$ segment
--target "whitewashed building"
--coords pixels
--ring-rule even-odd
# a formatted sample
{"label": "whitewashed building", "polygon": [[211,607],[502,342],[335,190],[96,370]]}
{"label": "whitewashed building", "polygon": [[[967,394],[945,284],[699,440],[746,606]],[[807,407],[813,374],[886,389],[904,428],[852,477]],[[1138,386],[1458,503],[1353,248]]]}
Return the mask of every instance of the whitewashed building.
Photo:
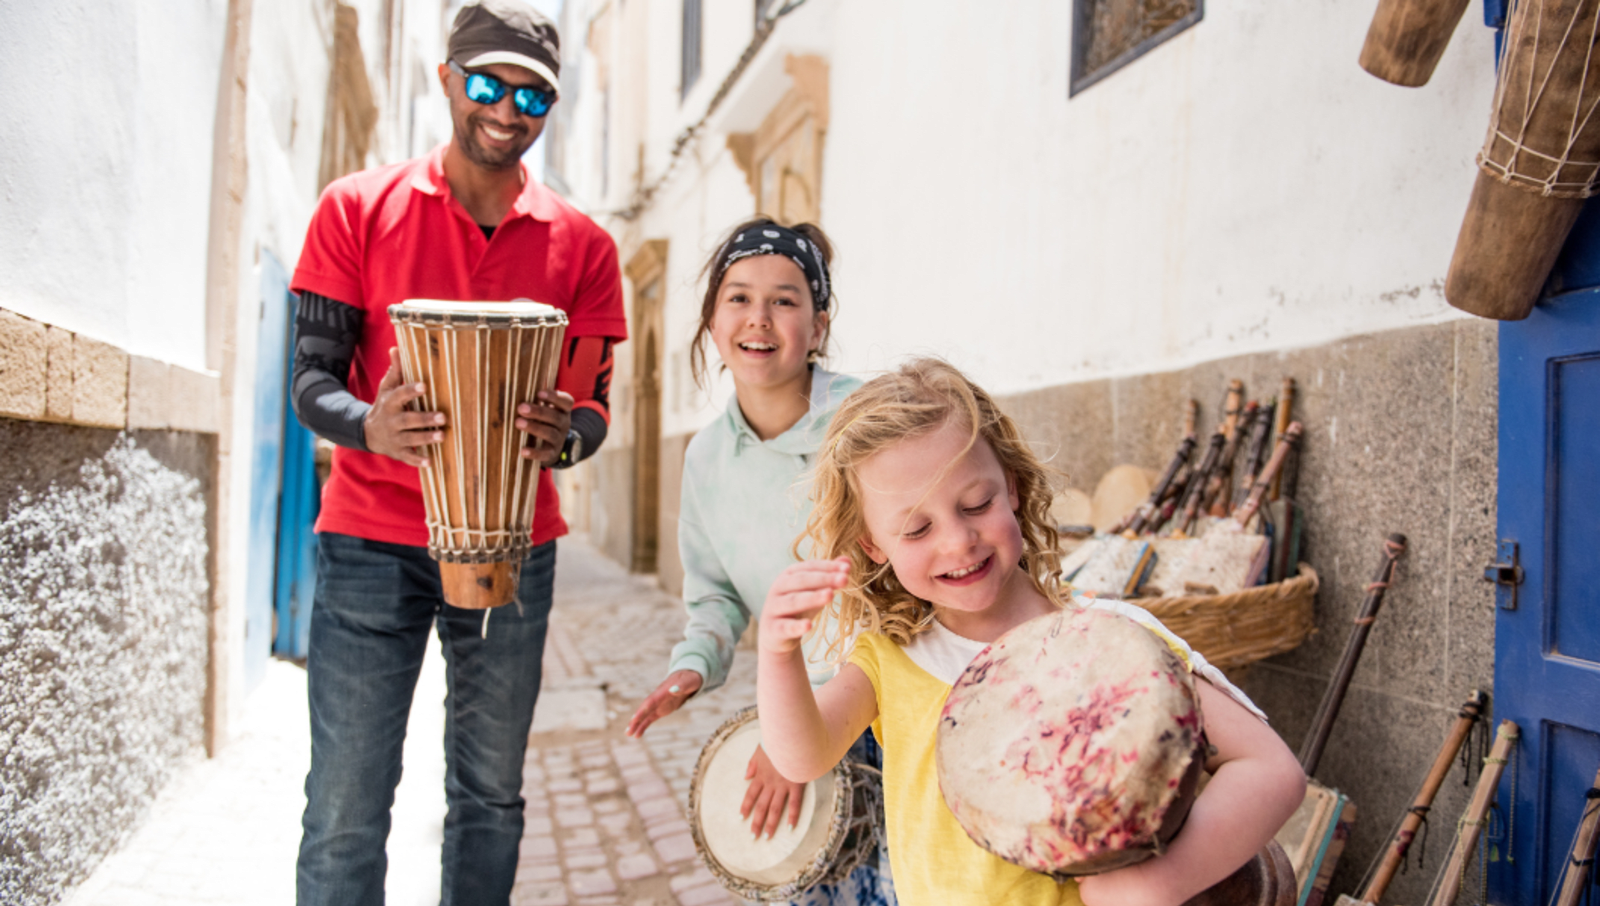
{"label": "whitewashed building", "polygon": [[[1315,635],[1295,651],[1252,667],[1244,680],[1293,748],[1306,732],[1387,533],[1405,532],[1412,545],[1317,774],[1354,795],[1363,813],[1335,888],[1350,889],[1404,807],[1460,701],[1493,679],[1493,595],[1479,574],[1495,551],[1496,329],[1450,309],[1441,291],[1493,93],[1492,34],[1472,7],[1428,87],[1408,91],[1379,81],[1356,66],[1374,4],[1338,3],[899,0],[567,0],[563,91],[547,177],[615,234],[626,270],[632,337],[618,365],[612,435],[597,458],[566,475],[571,517],[613,556],[678,588],[675,530],[679,473],[687,439],[723,408],[727,382],[706,397],[694,388],[687,354],[704,288],[700,270],[720,234],[755,212],[820,223],[837,245],[833,368],[865,375],[918,352],[944,355],[997,395],[1078,489],[1088,492],[1119,462],[1159,469],[1182,436],[1182,403],[1197,398],[1211,423],[1230,377],[1265,402],[1287,375],[1299,383],[1296,414],[1307,426],[1299,495],[1309,511],[1307,554],[1322,576]],[[1428,871],[1403,877],[1391,895],[1420,900]]]}
{"label": "whitewashed building", "polygon": [[284,390],[292,309],[286,286],[321,187],[344,172],[409,156],[448,137],[450,122],[436,73],[455,0],[199,0],[187,3],[88,1],[0,6],[0,184],[0,525],[0,833],[0,902],[55,903],[134,827],[154,797],[186,757],[227,744],[244,701],[273,649],[273,599],[283,527],[278,479],[290,414]]}

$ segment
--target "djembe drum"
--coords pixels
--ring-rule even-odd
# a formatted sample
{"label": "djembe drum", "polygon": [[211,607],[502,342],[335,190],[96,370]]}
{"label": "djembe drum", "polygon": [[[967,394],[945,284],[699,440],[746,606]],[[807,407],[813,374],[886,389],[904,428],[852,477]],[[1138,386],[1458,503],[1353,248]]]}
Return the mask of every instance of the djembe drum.
{"label": "djembe drum", "polygon": [[819,883],[843,881],[857,866],[876,860],[883,809],[880,773],[867,766],[843,762],[805,787],[798,824],[792,828],[785,819],[771,837],[753,837],[740,809],[749,782],[745,777],[746,767],[761,739],[755,705],[740,711],[716,730],[703,748],[690,788],[690,820],[693,839],[708,869],[725,888],[748,900],[763,902],[788,902]]}
{"label": "djembe drum", "polygon": [[[949,692],[936,739],[936,763],[943,797],[961,826],[978,845],[1011,863],[1061,879],[1126,867],[1161,853],[1179,830],[1195,798],[1207,751],[1198,695],[1186,665],[1156,634],[1120,614],[1071,607],[1013,628],[976,657]],[[1278,844],[1269,843],[1266,851],[1190,903],[1243,904],[1294,902],[1293,870]]]}
{"label": "djembe drum", "polygon": [[493,303],[410,300],[389,308],[405,382],[425,384],[425,393],[410,408],[444,413],[443,440],[420,473],[431,555],[439,564],[444,598],[455,607],[481,609],[501,606],[515,597],[520,566],[528,551],[540,466],[520,455],[526,436],[515,428],[516,407],[554,386],[567,318],[558,308],[530,302]]}

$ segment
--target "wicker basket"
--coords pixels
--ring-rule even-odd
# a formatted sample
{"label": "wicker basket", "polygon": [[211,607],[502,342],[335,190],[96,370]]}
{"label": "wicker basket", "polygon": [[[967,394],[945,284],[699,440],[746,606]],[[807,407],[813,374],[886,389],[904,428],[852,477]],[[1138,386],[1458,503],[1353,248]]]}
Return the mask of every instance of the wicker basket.
{"label": "wicker basket", "polygon": [[1131,600],[1149,612],[1219,668],[1229,671],[1295,648],[1314,630],[1313,604],[1319,581],[1316,573],[1309,564],[1301,563],[1296,578],[1223,595],[1190,595]]}

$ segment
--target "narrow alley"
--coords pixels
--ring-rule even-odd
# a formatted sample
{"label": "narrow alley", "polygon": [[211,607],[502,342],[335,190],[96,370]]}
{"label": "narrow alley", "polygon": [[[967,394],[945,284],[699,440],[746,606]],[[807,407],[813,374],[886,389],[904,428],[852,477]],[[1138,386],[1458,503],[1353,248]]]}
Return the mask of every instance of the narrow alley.
{"label": "narrow alley", "polygon": [[[701,744],[728,714],[754,698],[754,658],[740,658],[726,687],[692,702],[653,727],[641,744],[622,735],[629,713],[657,682],[683,622],[681,603],[644,577],[630,575],[580,539],[565,539],[560,545],[556,600],[545,656],[545,677],[525,768],[526,825],[513,906],[707,906],[734,902],[697,861],[684,809]],[[309,745],[303,669],[276,661],[247,706],[243,735],[213,760],[195,759],[159,796],[146,823],[67,901],[72,906],[251,906],[291,902]],[[388,902],[394,906],[438,903],[440,827],[444,814],[441,739],[445,682],[436,645],[430,649],[414,703],[389,844]]]}

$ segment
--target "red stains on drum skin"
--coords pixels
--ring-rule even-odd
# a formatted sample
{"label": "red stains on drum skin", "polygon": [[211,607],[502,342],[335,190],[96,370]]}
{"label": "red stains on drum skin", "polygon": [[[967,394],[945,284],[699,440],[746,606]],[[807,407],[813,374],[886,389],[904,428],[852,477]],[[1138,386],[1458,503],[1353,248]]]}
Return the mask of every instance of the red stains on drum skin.
{"label": "red stains on drum skin", "polygon": [[1123,617],[1101,611],[1064,611],[1016,628],[977,656],[947,698],[941,720],[938,754],[941,787],[949,807],[974,841],[1002,858],[1027,868],[1060,876],[1110,870],[1163,850],[1164,821],[1187,812],[1185,776],[1198,759],[1201,720],[1191,679],[1184,665],[1159,637]]}

